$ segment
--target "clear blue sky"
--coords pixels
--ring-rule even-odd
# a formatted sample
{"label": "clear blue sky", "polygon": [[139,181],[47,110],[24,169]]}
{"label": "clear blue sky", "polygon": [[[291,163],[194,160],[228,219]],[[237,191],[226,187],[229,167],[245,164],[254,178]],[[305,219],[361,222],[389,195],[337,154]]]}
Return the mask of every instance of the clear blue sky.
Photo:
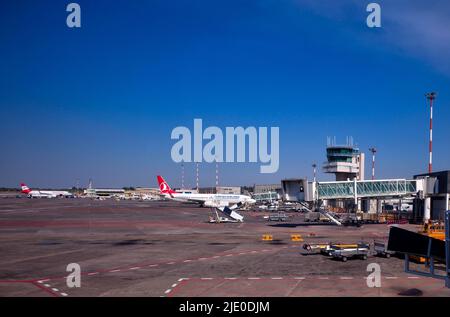
{"label": "clear blue sky", "polygon": [[[365,25],[367,1],[357,0],[327,1],[299,0],[230,0],[180,1],[162,0],[78,1],[82,10],[82,29],[69,29],[66,25],[66,6],[70,1],[19,1],[5,0],[0,3],[0,129],[2,144],[0,159],[0,186],[16,187],[22,180],[32,187],[64,187],[76,185],[77,179],[84,187],[92,177],[96,186],[156,186],[155,174],[162,174],[174,186],[180,186],[180,166],[172,162],[170,133],[175,126],[193,126],[193,118],[202,118],[206,126],[280,126],[280,170],[274,174],[259,174],[259,164],[221,164],[221,185],[234,185],[278,182],[283,177],[312,176],[311,163],[324,163],[327,136],[335,136],[341,143],[350,135],[365,153],[371,145],[378,148],[377,177],[408,177],[426,171],[428,159],[428,107],[423,94],[433,89],[439,93],[434,110],[434,170],[450,169],[450,6],[449,1],[378,1],[382,8],[382,29],[370,29]],[[201,185],[214,185],[214,166],[201,164]],[[195,185],[195,172],[193,164],[186,164],[186,184]],[[319,173],[319,179],[331,179],[330,175]],[[368,178],[370,162],[368,158],[366,166]]]}

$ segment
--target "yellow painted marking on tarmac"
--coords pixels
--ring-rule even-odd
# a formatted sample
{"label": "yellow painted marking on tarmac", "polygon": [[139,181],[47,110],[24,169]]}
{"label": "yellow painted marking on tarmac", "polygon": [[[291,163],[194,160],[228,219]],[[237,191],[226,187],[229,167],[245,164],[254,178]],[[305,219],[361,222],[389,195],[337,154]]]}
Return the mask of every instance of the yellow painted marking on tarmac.
{"label": "yellow painted marking on tarmac", "polygon": [[273,241],[273,235],[267,234],[263,234],[262,237],[262,241]]}
{"label": "yellow painted marking on tarmac", "polygon": [[304,241],[301,235],[299,234],[291,234],[291,241],[296,242],[302,242]]}

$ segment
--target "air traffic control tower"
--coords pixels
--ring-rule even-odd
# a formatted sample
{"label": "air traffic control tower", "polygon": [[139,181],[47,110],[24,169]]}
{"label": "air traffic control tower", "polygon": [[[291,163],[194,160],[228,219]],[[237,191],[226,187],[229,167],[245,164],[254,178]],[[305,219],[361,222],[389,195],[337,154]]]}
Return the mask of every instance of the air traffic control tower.
{"label": "air traffic control tower", "polygon": [[335,145],[334,142],[329,141],[326,149],[327,155],[327,162],[324,162],[323,167],[323,171],[326,173],[334,173],[337,181],[344,181],[356,179],[357,180],[364,180],[364,153],[360,152],[358,147],[353,146],[353,142],[351,138],[347,140],[347,145]]}

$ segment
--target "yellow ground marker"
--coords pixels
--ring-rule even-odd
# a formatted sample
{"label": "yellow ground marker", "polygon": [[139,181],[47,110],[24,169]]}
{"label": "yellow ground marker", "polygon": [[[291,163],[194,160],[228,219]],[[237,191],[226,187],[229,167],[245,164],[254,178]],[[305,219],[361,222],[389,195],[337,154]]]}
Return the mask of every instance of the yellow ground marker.
{"label": "yellow ground marker", "polygon": [[266,234],[262,235],[262,241],[273,241],[273,236],[269,234]]}
{"label": "yellow ground marker", "polygon": [[291,241],[297,242],[301,242],[304,241],[301,235],[299,234],[291,234]]}

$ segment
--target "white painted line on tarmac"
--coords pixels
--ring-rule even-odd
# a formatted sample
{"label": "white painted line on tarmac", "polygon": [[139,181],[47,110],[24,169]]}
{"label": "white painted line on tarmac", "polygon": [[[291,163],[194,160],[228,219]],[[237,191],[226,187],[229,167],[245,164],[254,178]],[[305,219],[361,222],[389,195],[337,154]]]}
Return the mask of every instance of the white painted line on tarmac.
{"label": "white painted line on tarmac", "polygon": [[49,281],[49,279],[45,279],[44,280],[40,280],[37,282],[41,284],[48,281]]}
{"label": "white painted line on tarmac", "polygon": [[98,272],[92,272],[87,274],[90,276],[95,275],[100,273]]}
{"label": "white painted line on tarmac", "polygon": [[384,278],[388,279],[398,279],[398,277],[391,277],[390,278],[389,276]]}
{"label": "white painted line on tarmac", "polygon": [[280,280],[284,278],[280,277],[273,277],[270,279],[275,280]]}
{"label": "white painted line on tarmac", "polygon": [[170,287],[174,288],[179,284],[175,283]]}
{"label": "white painted line on tarmac", "polygon": [[109,272],[113,273],[116,272],[120,272],[121,270],[122,269],[118,269],[114,270],[110,270]]}
{"label": "white painted line on tarmac", "polygon": [[[52,290],[53,292],[58,293],[63,296],[68,296],[68,294],[66,293],[61,292],[58,288],[54,288],[49,284],[44,284],[44,286]],[[44,281],[48,281],[51,279],[48,279],[39,281],[37,282],[42,284]]]}
{"label": "white painted line on tarmac", "polygon": [[171,289],[169,289],[165,291],[165,294],[167,294],[171,292]]}
{"label": "white painted line on tarmac", "polygon": [[352,277],[340,277],[341,280],[351,280],[354,278]]}
{"label": "white painted line on tarmac", "polygon": [[191,260],[185,260],[182,262],[187,263],[193,261]]}
{"label": "white painted line on tarmac", "polygon": [[130,270],[137,270],[142,268],[140,267],[134,267],[130,268]]}
{"label": "white painted line on tarmac", "polygon": [[148,265],[148,267],[155,267],[159,265],[157,264],[150,264],[152,265]]}

